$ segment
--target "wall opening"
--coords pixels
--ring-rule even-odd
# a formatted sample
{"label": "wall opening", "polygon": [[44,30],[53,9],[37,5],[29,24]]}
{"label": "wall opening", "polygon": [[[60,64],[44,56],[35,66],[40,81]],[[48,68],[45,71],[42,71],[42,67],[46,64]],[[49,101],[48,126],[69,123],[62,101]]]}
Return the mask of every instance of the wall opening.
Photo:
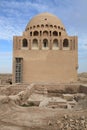
{"label": "wall opening", "polygon": [[42,23],[41,27],[43,28],[44,26]]}
{"label": "wall opening", "polygon": [[51,35],[51,30],[50,32],[50,37]]}
{"label": "wall opening", "polygon": [[32,36],[32,32],[30,32],[30,36]]}
{"label": "wall opening", "polygon": [[58,41],[59,40],[55,39],[53,41],[53,50],[57,50],[58,48]]}
{"label": "wall opening", "polygon": [[53,36],[58,36],[58,32],[56,31],[54,31],[53,34]]}
{"label": "wall opening", "polygon": [[69,43],[68,39],[64,39],[63,42],[63,50],[69,50]]}
{"label": "wall opening", "polygon": [[37,39],[33,39],[32,45],[32,49],[38,49],[38,40]]}
{"label": "wall opening", "polygon": [[37,25],[37,29],[38,28],[41,26]]}
{"label": "wall opening", "polygon": [[48,24],[46,24],[45,27],[48,27]]}
{"label": "wall opening", "polygon": [[50,25],[51,28],[53,28],[53,25]]}
{"label": "wall opening", "polygon": [[48,36],[48,31],[44,31],[43,34],[43,36]]}
{"label": "wall opening", "polygon": [[59,36],[61,36],[61,32],[59,32]]}
{"label": "wall opening", "polygon": [[44,49],[48,49],[48,40],[46,39],[43,40],[43,44],[42,48]]}
{"label": "wall opening", "polygon": [[28,44],[27,39],[23,39],[22,44],[23,42],[22,46],[23,44],[23,47],[28,47]]}
{"label": "wall opening", "polygon": [[22,77],[23,73],[22,75],[23,71],[23,58],[15,58],[15,82],[17,83],[21,83],[23,79],[23,75]]}
{"label": "wall opening", "polygon": [[55,24],[54,27],[55,28],[57,29],[57,26]]}
{"label": "wall opening", "polygon": [[69,44],[68,39],[64,39],[63,43],[63,47],[69,47]]}
{"label": "wall opening", "polygon": [[38,36],[39,35],[38,31],[34,31],[33,35],[36,36]]}

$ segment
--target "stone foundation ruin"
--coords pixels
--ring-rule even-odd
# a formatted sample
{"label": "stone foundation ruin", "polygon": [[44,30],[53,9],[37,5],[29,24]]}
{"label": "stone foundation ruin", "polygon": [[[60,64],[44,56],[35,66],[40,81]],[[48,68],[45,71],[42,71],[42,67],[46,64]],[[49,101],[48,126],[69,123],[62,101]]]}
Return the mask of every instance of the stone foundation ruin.
{"label": "stone foundation ruin", "polygon": [[75,83],[77,84],[48,84],[42,83],[44,84],[33,84],[29,85],[25,84],[26,85],[20,84],[9,85],[8,87],[3,87],[3,84],[0,88],[0,95],[5,95],[10,98],[10,99],[15,101],[18,105],[28,107],[34,106],[41,107],[53,108],[53,109],[57,108],[64,109],[71,109],[75,107],[77,105],[79,100],[84,99],[87,95],[87,87],[86,85]]}
{"label": "stone foundation ruin", "polygon": [[33,84],[19,84],[19,83],[10,85],[12,84],[6,82],[7,78],[2,78],[4,79],[1,85],[0,86],[0,130],[27,130],[87,130],[87,87],[86,80],[84,84],[83,79],[81,83],[81,79],[80,77],[80,82],[65,84],[49,84],[45,83]]}

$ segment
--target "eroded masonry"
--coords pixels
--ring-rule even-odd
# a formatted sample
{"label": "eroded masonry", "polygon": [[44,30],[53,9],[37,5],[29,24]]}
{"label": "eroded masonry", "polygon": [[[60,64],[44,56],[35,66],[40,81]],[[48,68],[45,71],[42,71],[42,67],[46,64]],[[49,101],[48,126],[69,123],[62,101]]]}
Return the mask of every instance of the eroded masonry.
{"label": "eroded masonry", "polygon": [[68,35],[64,26],[60,20],[55,16],[51,14],[47,13],[44,13],[40,14],[31,19],[29,23],[28,23],[22,36],[14,36],[13,39],[14,44],[13,47],[13,82],[16,83],[38,83],[42,82],[49,83],[62,83],[75,82],[77,79],[78,59],[78,45],[77,36],[68,36]]}

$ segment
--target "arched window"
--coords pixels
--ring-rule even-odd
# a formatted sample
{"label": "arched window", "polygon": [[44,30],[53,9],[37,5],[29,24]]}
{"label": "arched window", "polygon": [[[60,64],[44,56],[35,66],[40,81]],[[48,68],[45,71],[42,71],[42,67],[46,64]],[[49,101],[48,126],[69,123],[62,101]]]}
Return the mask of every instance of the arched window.
{"label": "arched window", "polygon": [[44,38],[42,48],[44,49],[48,49],[48,41],[49,40],[45,39]]}
{"label": "arched window", "polygon": [[27,39],[24,38],[22,42],[23,44],[22,43],[23,47],[27,47],[28,45]]}
{"label": "arched window", "polygon": [[54,31],[53,34],[53,36],[58,36],[58,32],[56,31]]}
{"label": "arched window", "polygon": [[32,27],[35,28],[35,25]]}
{"label": "arched window", "polygon": [[48,24],[46,24],[45,27],[48,27]]}
{"label": "arched window", "polygon": [[36,36],[38,36],[39,35],[38,31],[34,31],[33,35]]}
{"label": "arched window", "polygon": [[57,28],[56,24],[55,26],[54,24],[54,28]]}
{"label": "arched window", "polygon": [[59,40],[55,39],[53,41],[53,48],[54,50],[58,49],[58,41]]}
{"label": "arched window", "polygon": [[60,29],[60,26],[58,26],[58,29]]}
{"label": "arched window", "polygon": [[48,31],[44,31],[43,34],[43,36],[48,36]]}
{"label": "arched window", "polygon": [[44,26],[42,23],[41,27],[43,28]]}
{"label": "arched window", "polygon": [[32,49],[38,49],[38,40],[37,39],[33,39],[32,45]]}
{"label": "arched window", "polygon": [[68,39],[64,39],[63,42],[63,50],[69,50],[69,43]]}
{"label": "arched window", "polygon": [[69,44],[68,39],[64,39],[63,42],[63,47],[69,47]]}
{"label": "arched window", "polygon": [[53,28],[53,25],[50,25],[51,28]]}
{"label": "arched window", "polygon": [[37,25],[37,29],[38,28],[41,26]]}
{"label": "arched window", "polygon": [[32,32],[30,32],[30,36],[32,36]]}

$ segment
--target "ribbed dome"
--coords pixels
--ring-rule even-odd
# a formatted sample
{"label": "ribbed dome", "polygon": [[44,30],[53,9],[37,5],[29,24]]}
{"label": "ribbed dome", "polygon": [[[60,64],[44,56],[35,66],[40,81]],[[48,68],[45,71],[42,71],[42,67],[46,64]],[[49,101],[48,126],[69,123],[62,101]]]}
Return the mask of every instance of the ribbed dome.
{"label": "ribbed dome", "polygon": [[29,23],[27,24],[26,29],[30,27],[32,27],[38,25],[44,24],[53,25],[54,27],[54,25],[62,27],[64,30],[65,28],[60,19],[54,15],[49,13],[42,13],[38,15],[37,15],[31,19]]}

